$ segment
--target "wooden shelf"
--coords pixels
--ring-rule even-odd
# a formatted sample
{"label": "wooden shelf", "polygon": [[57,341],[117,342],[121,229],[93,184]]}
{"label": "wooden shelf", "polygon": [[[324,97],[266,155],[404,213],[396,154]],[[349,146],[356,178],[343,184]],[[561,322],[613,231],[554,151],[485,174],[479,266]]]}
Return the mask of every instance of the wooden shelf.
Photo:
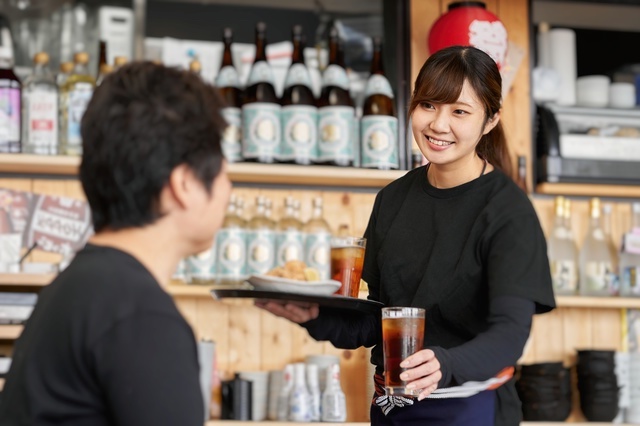
{"label": "wooden shelf", "polygon": [[[347,167],[317,166],[309,166],[277,164],[243,163],[229,164],[229,174],[232,182],[245,183],[326,186],[351,187],[365,187],[380,188],[392,181],[404,175],[407,171],[399,170],[376,170]],[[29,154],[0,154],[0,173],[41,174],[63,175],[72,176],[77,175],[81,157],[73,156],[44,156]]]}
{"label": "wooden shelf", "polygon": [[593,197],[593,196],[606,197],[640,198],[640,185],[612,185],[590,184],[553,183],[543,183],[536,186],[536,193],[548,195],[561,195]]}
{"label": "wooden shelf", "polygon": [[0,325],[0,340],[14,340],[18,338],[22,332],[23,328],[23,325]]}
{"label": "wooden shelf", "polygon": [[556,296],[556,302],[558,307],[597,308],[603,308],[608,309],[612,308],[629,309],[640,309],[640,297],[636,298],[626,297],[600,297],[578,296]]}
{"label": "wooden shelf", "polygon": [[52,273],[48,274],[22,273],[0,273],[0,286],[25,286],[42,287],[48,285],[55,277],[57,275]]}
{"label": "wooden shelf", "polygon": [[[206,422],[205,426],[220,426],[224,425],[235,426],[254,426],[258,425],[279,426],[309,426],[310,423],[292,422],[266,421],[258,422],[248,421],[213,420]],[[569,425],[574,426],[612,426],[612,423],[590,422],[522,422],[520,426],[565,426]],[[351,426],[365,426],[371,424],[368,422],[351,422],[349,423],[342,423],[340,424]],[[622,424],[618,426],[633,426],[629,425]]]}

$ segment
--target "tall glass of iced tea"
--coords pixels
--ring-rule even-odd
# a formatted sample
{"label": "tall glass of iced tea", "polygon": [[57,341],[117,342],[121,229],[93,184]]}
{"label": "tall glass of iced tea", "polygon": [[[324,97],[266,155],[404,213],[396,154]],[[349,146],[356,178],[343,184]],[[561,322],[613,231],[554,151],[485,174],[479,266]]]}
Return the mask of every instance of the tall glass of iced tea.
{"label": "tall glass of iced tea", "polygon": [[423,348],[425,324],[425,310],[421,308],[409,307],[388,307],[382,309],[382,330],[385,378],[385,386],[387,394],[394,395],[417,396],[420,390],[409,390],[404,387],[408,384],[400,379],[400,374],[406,369],[400,368],[400,363],[408,357]]}
{"label": "tall glass of iced tea", "polygon": [[361,237],[333,237],[331,240],[331,278],[341,282],[341,287],[335,294],[351,297],[358,297],[365,253],[366,239]]}

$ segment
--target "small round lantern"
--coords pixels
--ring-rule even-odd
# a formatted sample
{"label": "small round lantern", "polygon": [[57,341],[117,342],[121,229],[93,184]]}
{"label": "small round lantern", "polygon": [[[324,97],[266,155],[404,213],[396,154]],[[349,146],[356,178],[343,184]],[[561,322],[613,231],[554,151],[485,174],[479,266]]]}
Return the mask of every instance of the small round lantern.
{"label": "small round lantern", "polygon": [[497,16],[486,10],[486,6],[483,2],[473,1],[462,1],[449,4],[447,12],[438,18],[430,30],[428,38],[428,46],[430,55],[443,48],[455,45],[472,46],[482,50],[494,59],[500,68],[505,64],[507,51],[507,33],[504,26]]}

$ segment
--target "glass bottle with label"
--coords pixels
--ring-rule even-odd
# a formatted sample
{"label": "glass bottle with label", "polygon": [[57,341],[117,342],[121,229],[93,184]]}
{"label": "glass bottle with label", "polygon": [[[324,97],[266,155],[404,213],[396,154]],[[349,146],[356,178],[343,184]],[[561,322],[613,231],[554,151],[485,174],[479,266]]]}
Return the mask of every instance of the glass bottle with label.
{"label": "glass bottle with label", "polygon": [[216,77],[215,85],[227,105],[220,111],[228,124],[228,126],[223,134],[222,143],[223,152],[228,162],[235,162],[242,161],[241,130],[241,117],[242,93],[238,73],[233,63],[232,56],[232,49],[233,33],[231,28],[224,28],[223,33],[224,50],[220,69]]}
{"label": "glass bottle with label", "polygon": [[640,202],[634,202],[632,205],[632,226],[630,231],[625,234],[620,255],[619,263],[620,293],[621,296],[640,296]]}
{"label": "glass bottle with label", "polygon": [[216,240],[217,244],[216,250],[217,256],[216,268],[217,276],[217,282],[220,284],[232,284],[236,285],[242,283],[246,277],[246,221],[237,214],[237,197],[235,203],[230,202],[221,229],[218,231]]}
{"label": "glass bottle with label", "polygon": [[284,215],[278,223],[276,237],[276,266],[284,265],[286,262],[294,260],[304,260],[302,222],[294,216],[294,202],[293,197],[289,196],[285,198],[285,210]]}
{"label": "glass bottle with label", "polygon": [[548,254],[554,291],[557,294],[576,294],[578,286],[578,252],[573,240],[570,237],[565,224],[564,210],[565,206],[564,201],[564,197],[558,196],[554,201],[555,213],[554,224],[550,235],[548,239]]}
{"label": "glass bottle with label", "polygon": [[331,230],[329,225],[323,216],[323,199],[317,196],[313,201],[312,217],[305,225],[304,229],[305,233],[305,263],[310,267],[317,268],[321,280],[328,280],[330,277],[330,250]]}
{"label": "glass bottle with label", "polygon": [[612,278],[614,261],[606,240],[605,234],[601,222],[601,204],[599,198],[595,197],[590,200],[589,206],[590,216],[590,221],[587,233],[580,251],[580,276],[579,289],[581,295],[590,296],[611,296],[613,282]]}
{"label": "glass bottle with label", "polygon": [[343,56],[340,51],[340,42],[337,29],[335,27],[330,30],[329,41],[329,66],[323,71],[321,95],[318,100],[318,163],[342,166],[352,166],[354,161],[355,110],[353,100],[349,92],[350,88],[349,78],[344,67]]}
{"label": "glass bottle with label", "polygon": [[275,222],[266,217],[266,200],[264,196],[258,196],[256,199],[256,212],[247,225],[247,275],[264,274],[275,266]]}
{"label": "glass bottle with label", "polygon": [[373,58],[371,64],[371,74],[367,82],[365,90],[365,99],[363,107],[363,115],[360,122],[360,151],[362,168],[395,169],[399,168],[398,151],[398,124],[393,91],[389,82],[385,76],[383,67],[382,40],[378,37],[373,37]]}
{"label": "glass bottle with label", "polygon": [[61,134],[61,153],[68,155],[78,155],[82,154],[82,144],[80,132],[80,126],[82,117],[91,98],[95,87],[95,79],[89,73],[87,67],[89,60],[89,55],[85,52],[79,52],[74,55],[74,69],[62,88],[61,95],[61,118],[60,122]]}
{"label": "glass bottle with label", "polygon": [[281,108],[275,89],[273,72],[266,59],[266,25],[263,21],[256,25],[255,35],[256,55],[250,72],[245,93],[245,99],[242,108],[242,150],[244,159],[248,161],[256,161],[264,163],[273,163],[278,155],[281,137],[281,124],[280,120]]}
{"label": "glass bottle with label", "polygon": [[23,127],[22,136],[23,152],[45,155],[56,155],[58,151],[58,107],[59,103],[58,88],[53,75],[49,69],[49,55],[40,51],[34,58],[34,72],[24,81],[23,92]]}
{"label": "glass bottle with label", "polygon": [[60,65],[60,70],[56,77],[56,82],[60,91],[61,91],[68,78],[71,74],[73,70],[74,66],[73,62],[62,62]]}
{"label": "glass bottle with label", "polygon": [[292,62],[285,79],[283,96],[281,101],[282,107],[281,115],[282,121],[282,138],[279,158],[280,162],[290,162],[307,165],[317,160],[317,111],[316,102],[312,90],[310,73],[304,62],[304,43],[301,25],[295,25],[292,30],[292,39],[293,45]]}
{"label": "glass bottle with label", "polygon": [[346,422],[346,399],[340,383],[340,364],[333,364],[326,368],[326,385],[322,397],[322,403],[321,407],[322,413],[321,418],[323,422]]}
{"label": "glass bottle with label", "polygon": [[0,36],[2,40],[0,44],[0,152],[5,153],[17,153],[21,152],[21,121],[22,117],[21,102],[21,93],[22,87],[21,82],[14,72],[13,67],[13,51],[11,45],[11,40],[8,28],[2,27]]}

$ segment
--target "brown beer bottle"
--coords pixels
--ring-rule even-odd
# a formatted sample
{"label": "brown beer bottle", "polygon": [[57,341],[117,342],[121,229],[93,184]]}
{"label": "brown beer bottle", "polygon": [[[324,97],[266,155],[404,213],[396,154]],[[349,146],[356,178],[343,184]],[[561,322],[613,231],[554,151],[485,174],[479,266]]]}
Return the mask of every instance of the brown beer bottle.
{"label": "brown beer bottle", "polygon": [[220,69],[215,80],[215,84],[226,105],[221,112],[228,125],[223,135],[222,142],[222,146],[223,152],[228,162],[237,162],[242,161],[241,132],[241,119],[242,93],[238,73],[233,63],[232,54],[233,32],[231,28],[224,28],[223,33],[224,50]]}
{"label": "brown beer bottle", "polygon": [[281,107],[275,89],[273,72],[266,59],[266,25],[263,21],[256,25],[255,35],[256,55],[250,72],[245,93],[245,99],[242,109],[242,146],[243,156],[246,161],[256,161],[264,163],[273,163],[278,154],[281,135],[280,113]]}
{"label": "brown beer bottle", "polygon": [[318,136],[319,162],[341,166],[351,166],[354,161],[354,153],[353,138],[355,131],[355,113],[354,104],[349,91],[349,79],[344,66],[344,61],[340,49],[340,43],[337,29],[333,27],[330,32],[329,39],[329,66],[323,71],[322,89],[318,104]]}
{"label": "brown beer bottle", "polygon": [[391,86],[384,73],[382,51],[382,40],[378,37],[373,37],[373,54],[370,75],[365,88],[365,99],[363,109],[363,114],[360,124],[361,155],[362,167],[382,169],[398,169],[398,122],[394,100],[394,96]]}
{"label": "brown beer bottle", "polygon": [[282,106],[281,116],[282,120],[282,140],[279,158],[281,162],[293,162],[299,164],[309,164],[317,159],[317,112],[316,101],[311,88],[311,80],[309,72],[304,62],[304,42],[301,25],[295,25],[292,30],[292,40],[293,44],[292,63],[286,75],[283,94],[281,102]]}
{"label": "brown beer bottle", "polygon": [[100,40],[99,45],[99,52],[98,71],[96,77],[96,81],[101,80],[104,78],[103,74],[103,70],[107,69],[108,62],[107,55],[107,44],[105,40]]}

